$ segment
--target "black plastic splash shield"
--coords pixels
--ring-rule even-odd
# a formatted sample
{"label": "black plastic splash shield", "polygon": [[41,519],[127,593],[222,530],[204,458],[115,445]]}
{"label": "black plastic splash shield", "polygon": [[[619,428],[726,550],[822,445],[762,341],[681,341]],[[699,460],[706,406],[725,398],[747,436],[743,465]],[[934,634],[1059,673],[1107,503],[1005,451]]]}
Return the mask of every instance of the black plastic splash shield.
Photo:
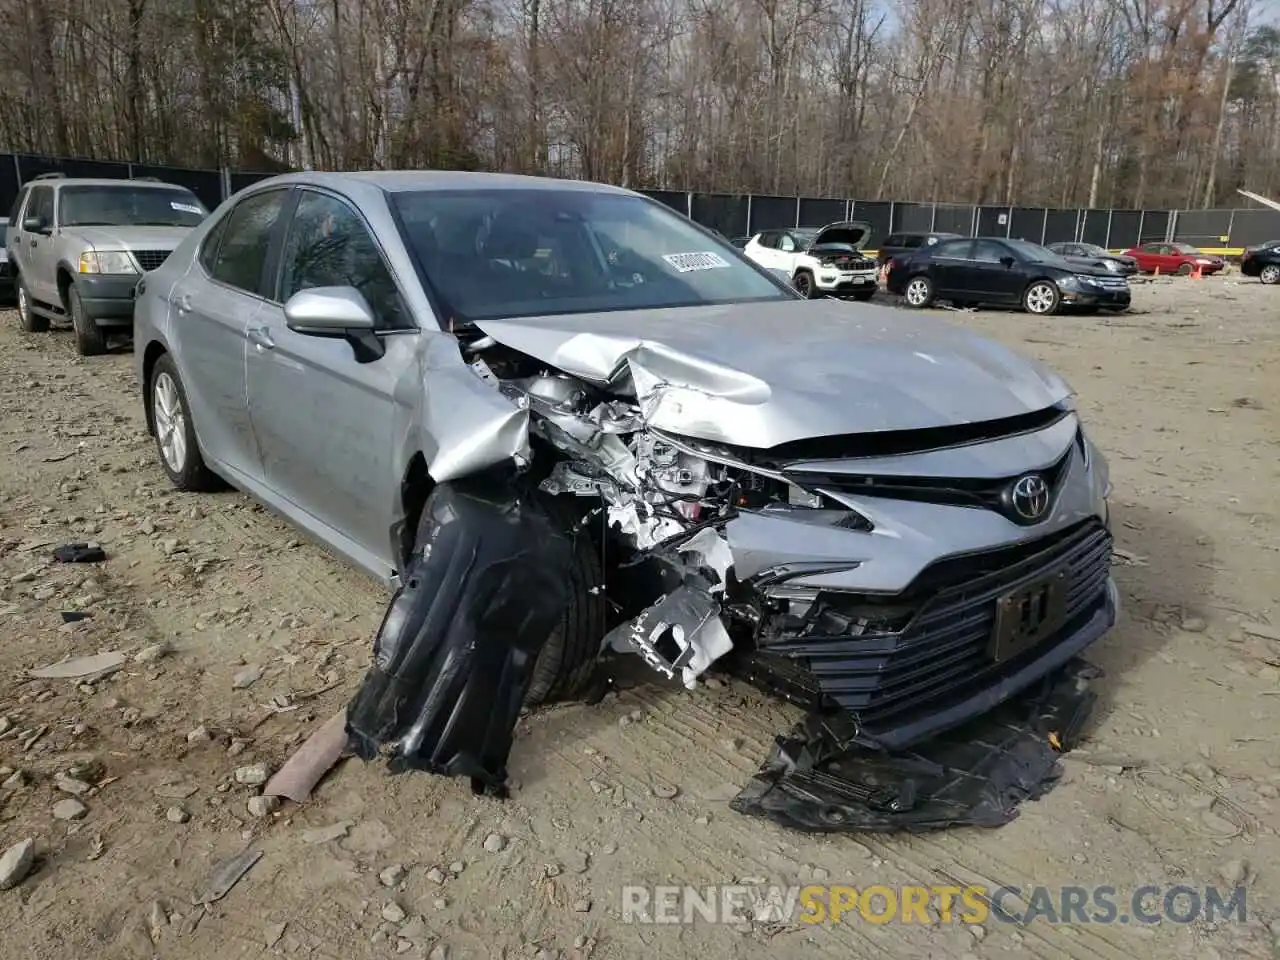
{"label": "black plastic splash shield", "polygon": [[508,759],[515,726],[530,683],[536,657],[562,616],[567,601],[571,540],[543,511],[537,494],[513,479],[491,475],[438,485],[426,502],[412,559],[383,620],[374,646],[374,662],[348,709],[346,728],[353,750],[367,761],[384,751],[393,773],[418,768],[443,775],[470,777],[473,790],[505,795]]}
{"label": "black plastic splash shield", "polygon": [[792,828],[815,832],[863,832],[922,831],[960,825],[995,827],[1015,819],[1020,802],[1041,797],[1054,786],[1062,771],[1057,758],[1074,745],[1097,699],[1089,681],[1101,675],[1101,670],[1077,658],[1025,693],[996,709],[909,751],[890,753],[860,747],[844,748],[847,739],[825,717],[813,713],[788,737],[779,737],[773,754],[730,805],[737,812],[766,818]]}

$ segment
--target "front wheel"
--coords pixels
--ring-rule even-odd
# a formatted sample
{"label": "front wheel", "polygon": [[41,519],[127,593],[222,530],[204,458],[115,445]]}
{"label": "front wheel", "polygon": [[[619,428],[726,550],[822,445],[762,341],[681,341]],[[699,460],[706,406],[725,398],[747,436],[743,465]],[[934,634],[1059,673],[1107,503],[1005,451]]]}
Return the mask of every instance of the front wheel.
{"label": "front wheel", "polygon": [[175,487],[183,491],[209,491],[219,488],[218,478],[205,464],[199,450],[186,395],[171,355],[165,354],[158,359],[152,372],[149,394],[151,420],[162,467]]}
{"label": "front wheel", "polygon": [[1188,276],[1192,274],[1195,268],[1189,263],[1183,263],[1177,268],[1177,273],[1182,276]]}
{"label": "front wheel", "polygon": [[1051,282],[1042,280],[1031,284],[1024,293],[1023,302],[1026,311],[1035,315],[1050,315],[1056,312],[1060,306],[1061,296],[1057,286]]}
{"label": "front wheel", "polygon": [[17,306],[20,327],[24,332],[39,333],[48,331],[50,324],[46,317],[37,315],[32,309],[31,300],[22,275],[19,273],[16,284]]}
{"label": "front wheel", "polygon": [[95,356],[106,352],[106,341],[103,331],[94,320],[87,315],[78,291],[74,285],[69,288],[67,294],[68,306],[75,334],[77,350],[81,356]]}
{"label": "front wheel", "polygon": [[816,286],[812,275],[806,271],[800,271],[793,277],[793,285],[798,292],[806,299],[813,299],[817,297]]}
{"label": "front wheel", "polygon": [[1259,276],[1262,283],[1267,284],[1275,284],[1280,283],[1280,265],[1268,264],[1261,269]]}
{"label": "front wheel", "polygon": [[934,287],[931,280],[924,275],[911,278],[907,283],[904,292],[904,299],[911,308],[926,308],[934,301]]}

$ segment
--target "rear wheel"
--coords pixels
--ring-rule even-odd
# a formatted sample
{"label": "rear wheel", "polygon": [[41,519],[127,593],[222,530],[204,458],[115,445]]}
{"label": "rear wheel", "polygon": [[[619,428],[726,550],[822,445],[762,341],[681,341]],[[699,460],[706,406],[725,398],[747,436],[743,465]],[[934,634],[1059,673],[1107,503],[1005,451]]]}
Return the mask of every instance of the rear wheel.
{"label": "rear wheel", "polygon": [[26,332],[36,333],[49,331],[49,320],[45,317],[36,315],[32,309],[31,302],[23,277],[19,273],[16,284],[17,307],[21,329]]}
{"label": "rear wheel", "polygon": [[931,280],[926,276],[921,275],[910,278],[907,283],[904,290],[904,299],[909,306],[915,308],[926,308],[934,301],[934,287]]}
{"label": "rear wheel", "polygon": [[1267,284],[1273,284],[1280,283],[1280,265],[1268,264],[1262,268],[1259,275],[1262,283]]}
{"label": "rear wheel", "polygon": [[106,343],[104,333],[93,319],[87,316],[78,290],[73,284],[67,291],[68,308],[75,333],[77,350],[81,356],[95,356],[106,352]]}
{"label": "rear wheel", "polygon": [[1033,282],[1024,292],[1023,305],[1027,312],[1037,315],[1049,315],[1055,313],[1059,307],[1061,300],[1060,292],[1054,283],[1046,280]]}

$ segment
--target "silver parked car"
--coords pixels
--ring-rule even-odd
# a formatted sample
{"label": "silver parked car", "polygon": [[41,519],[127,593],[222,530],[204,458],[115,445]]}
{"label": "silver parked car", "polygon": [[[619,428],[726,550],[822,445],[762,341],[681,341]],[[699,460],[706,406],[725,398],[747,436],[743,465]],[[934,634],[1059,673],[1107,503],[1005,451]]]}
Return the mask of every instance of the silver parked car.
{"label": "silver parked car", "polygon": [[186,188],[153,180],[69,178],[59,174],[43,174],[23,186],[14,205],[6,242],[22,329],[29,332],[47,331],[51,320],[71,320],[80,355],[94,355],[105,351],[108,331],[128,331],[132,320],[134,289],[140,275],[159,266],[190,229],[200,223],[208,212],[198,198]]}
{"label": "silver parked car", "polygon": [[[892,749],[916,743],[984,712],[1062,666],[1113,626],[1118,601],[1109,568],[1108,465],[1084,432],[1065,381],[998,344],[930,317],[874,306],[805,300],[722,240],[646,196],[586,182],[453,172],[294,173],[258,183],[225,202],[140,284],[135,324],[136,370],[164,470],[180,490],[208,489],[220,477],[264,502],[330,549],[402,591],[380,634],[375,666],[391,674],[403,664],[389,637],[445,630],[413,669],[380,694],[404,723],[414,684],[433,686],[430,709],[450,713],[462,700],[487,722],[516,704],[580,692],[601,652],[637,653],[660,674],[690,686],[712,663],[812,709],[853,720],[855,741]],[[476,587],[477,578],[513,585],[522,576],[519,608],[541,609],[564,582],[567,607],[553,606],[557,627],[508,657],[489,679],[458,679],[483,661],[473,637],[505,588]],[[468,731],[421,724],[399,746],[425,752]],[[489,516],[483,536],[441,540],[440,528]],[[483,643],[515,645],[526,624],[517,618]],[[563,579],[544,540],[568,542]],[[434,758],[424,765],[452,772],[478,768]],[[550,524],[519,519],[536,504]],[[438,592],[419,604],[411,591]]]}

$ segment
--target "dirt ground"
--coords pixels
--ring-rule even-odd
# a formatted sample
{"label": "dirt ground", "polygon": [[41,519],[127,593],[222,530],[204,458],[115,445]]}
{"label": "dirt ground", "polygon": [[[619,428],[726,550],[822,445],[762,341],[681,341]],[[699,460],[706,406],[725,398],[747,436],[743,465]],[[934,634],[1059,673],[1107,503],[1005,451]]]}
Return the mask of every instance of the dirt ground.
{"label": "dirt ground", "polygon": [[[274,766],[352,694],[364,670],[387,594],[239,494],[183,495],[170,490],[147,434],[128,350],[86,361],[75,357],[70,334],[21,335],[12,312],[0,313],[0,718],[0,850],[34,837],[37,865],[22,884],[0,894],[0,957],[56,958],[429,957],[818,957],[1272,957],[1271,922],[1280,919],[1280,722],[1280,543],[1280,331],[1276,290],[1232,277],[1196,281],[1171,278],[1135,287],[1135,309],[1125,316],[1037,318],[1002,311],[946,314],[1052,364],[1074,384],[1087,425],[1111,459],[1123,621],[1090,655],[1108,673],[1086,748],[1066,756],[1063,783],[1006,827],[905,837],[810,837],[734,814],[726,804],[795,715],[737,682],[714,682],[691,693],[645,684],[595,704],[542,709],[521,722],[511,763],[516,789],[510,801],[472,798],[466,783],[344,760],[308,803],[255,819],[245,805],[256,789],[233,782],[236,768],[262,761]],[[1137,887],[1233,885],[1244,873],[1249,921],[1110,925],[903,923],[647,925],[621,922],[624,884],[841,883],[1115,886],[1121,903]],[[165,645],[98,683],[30,680],[25,671],[71,656]],[[249,846],[263,856],[232,891],[205,912],[191,905],[215,862]],[[92,784],[81,820],[55,819],[56,776],[71,769]],[[110,555],[104,564],[54,564],[54,544],[97,539]],[[92,618],[64,625],[60,613],[76,609]]]}

